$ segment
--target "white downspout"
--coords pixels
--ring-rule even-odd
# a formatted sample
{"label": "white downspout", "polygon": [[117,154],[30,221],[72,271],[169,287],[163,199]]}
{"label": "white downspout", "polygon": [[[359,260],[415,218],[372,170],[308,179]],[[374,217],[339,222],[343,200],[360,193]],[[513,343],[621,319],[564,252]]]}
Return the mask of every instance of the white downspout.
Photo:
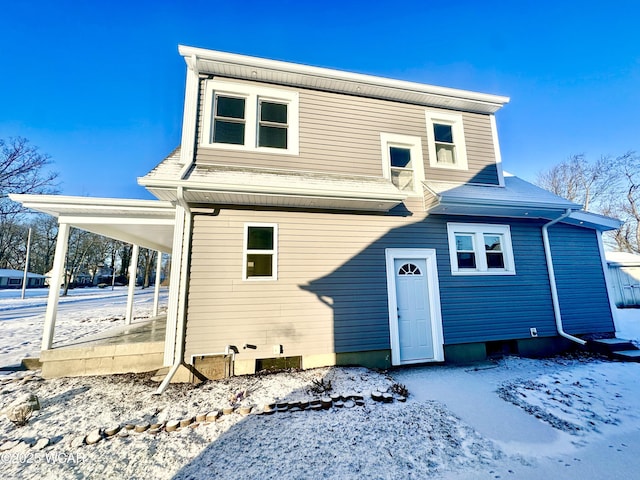
{"label": "white downspout", "polygon": [[[177,202],[185,211],[184,220],[182,226],[183,232],[177,306],[177,321],[174,338],[175,349],[173,365],[165,378],[154,394],[159,395],[163,393],[180,366],[183,362],[186,314],[185,310],[186,296],[187,273],[190,247],[190,239],[192,224],[192,213],[183,197],[184,190],[182,186],[177,186],[176,192]],[[184,180],[193,164],[196,145],[196,128],[199,92],[199,74],[197,66],[197,56],[194,54],[185,59],[187,67],[181,148],[180,158],[182,166],[179,176],[179,181]]]}
{"label": "white downspout", "polygon": [[579,338],[569,334],[564,331],[561,315],[554,269],[548,233],[548,228],[553,225],[565,219],[572,213],[572,209],[567,209],[565,213],[559,217],[545,224],[542,228],[543,243],[545,254],[550,285],[556,326],[559,335],[581,345],[585,345],[587,342]]}
{"label": "white downspout", "polygon": [[185,217],[183,235],[183,245],[181,258],[178,307],[177,316],[176,337],[175,341],[176,347],[174,362],[169,372],[155,392],[156,395],[160,395],[165,391],[173,377],[183,362],[185,337],[186,311],[186,298],[187,276],[188,267],[190,252],[190,237],[192,225],[192,213],[187,203],[184,199],[184,190],[182,186],[178,186],[176,191],[178,203],[185,211]]}

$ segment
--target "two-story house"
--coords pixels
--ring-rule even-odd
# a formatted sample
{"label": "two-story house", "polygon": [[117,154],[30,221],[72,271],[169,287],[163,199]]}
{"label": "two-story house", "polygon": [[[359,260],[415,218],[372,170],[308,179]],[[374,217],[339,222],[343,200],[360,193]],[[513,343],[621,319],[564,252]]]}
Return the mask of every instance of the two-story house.
{"label": "two-story house", "polygon": [[139,182],[159,198],[176,204],[186,231],[180,254],[186,257],[185,286],[178,303],[183,304],[185,319],[185,360],[237,347],[235,372],[253,372],[258,358],[299,357],[303,368],[337,363],[381,366],[482,357],[490,350],[507,348],[523,354],[558,347],[559,332],[574,335],[615,331],[603,270],[601,231],[617,226],[616,222],[580,211],[580,207],[503,172],[495,116],[508,98],[180,46],[187,68],[182,146]]}
{"label": "two-story house", "polygon": [[181,46],[187,69],[182,145],[138,182],[160,199],[176,206],[164,365],[193,364],[220,355],[232,355],[235,373],[251,373],[277,358],[305,368],[337,364],[356,364],[379,367],[417,363],[480,359],[497,350],[528,355],[558,350],[588,334],[607,334],[616,331],[604,273],[602,232],[619,226],[617,221],[582,211],[579,206],[503,172],[495,115],[509,98]]}

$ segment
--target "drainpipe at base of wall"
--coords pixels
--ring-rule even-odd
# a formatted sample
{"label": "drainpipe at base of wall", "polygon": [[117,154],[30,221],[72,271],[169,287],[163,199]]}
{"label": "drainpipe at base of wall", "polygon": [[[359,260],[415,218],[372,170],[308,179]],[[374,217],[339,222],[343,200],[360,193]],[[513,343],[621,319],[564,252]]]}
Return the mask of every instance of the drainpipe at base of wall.
{"label": "drainpipe at base of wall", "polygon": [[183,364],[185,336],[186,310],[185,306],[186,298],[186,292],[188,261],[190,253],[190,242],[189,238],[185,241],[185,231],[190,235],[192,222],[192,213],[187,203],[184,198],[184,190],[182,186],[177,186],[177,199],[179,204],[185,211],[185,218],[182,243],[179,290],[179,294],[176,331],[177,329],[176,344],[176,353],[174,357],[174,363],[167,375],[163,380],[158,388],[153,394],[160,395],[165,391],[179,367]]}
{"label": "drainpipe at base of wall", "polygon": [[567,218],[573,211],[572,209],[568,209],[561,216],[545,224],[542,228],[543,243],[551,291],[553,307],[557,331],[559,335],[581,345],[586,345],[586,341],[565,332],[564,329],[561,315],[554,269],[548,233],[548,228],[553,225]]}

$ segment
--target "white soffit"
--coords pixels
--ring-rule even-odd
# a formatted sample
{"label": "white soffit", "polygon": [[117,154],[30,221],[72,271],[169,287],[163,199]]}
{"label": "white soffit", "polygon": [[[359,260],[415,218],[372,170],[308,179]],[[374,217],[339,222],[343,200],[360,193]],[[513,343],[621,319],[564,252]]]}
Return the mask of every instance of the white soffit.
{"label": "white soffit", "polygon": [[206,74],[334,92],[360,96],[384,99],[435,107],[485,113],[494,113],[510,101],[508,97],[430,85],[324,68],[210,50],[180,45],[179,51],[189,66],[201,74]]}
{"label": "white soffit", "polygon": [[43,195],[24,195],[10,194],[11,199],[30,209],[57,217],[59,222],[111,238],[138,245],[143,247],[170,253],[172,249],[175,212],[175,208],[171,203],[152,200],[140,200]]}

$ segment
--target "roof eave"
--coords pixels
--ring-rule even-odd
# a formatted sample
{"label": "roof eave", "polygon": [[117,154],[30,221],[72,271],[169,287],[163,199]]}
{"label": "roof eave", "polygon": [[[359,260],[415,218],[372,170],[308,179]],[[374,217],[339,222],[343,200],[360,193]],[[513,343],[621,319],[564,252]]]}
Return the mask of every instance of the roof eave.
{"label": "roof eave", "polygon": [[[406,93],[420,96],[421,100],[417,103],[444,108],[465,109],[485,113],[494,113],[509,102],[509,97],[393,79],[286,62],[179,45],[179,51],[190,68],[195,69],[200,73],[227,76],[231,66],[246,72],[240,77],[254,81],[268,78],[277,83],[308,88],[310,84],[296,81],[297,77],[318,80],[313,83],[317,89],[364,96],[394,99],[398,97],[406,99]],[[320,80],[328,80],[332,82],[328,85],[321,85]]]}

